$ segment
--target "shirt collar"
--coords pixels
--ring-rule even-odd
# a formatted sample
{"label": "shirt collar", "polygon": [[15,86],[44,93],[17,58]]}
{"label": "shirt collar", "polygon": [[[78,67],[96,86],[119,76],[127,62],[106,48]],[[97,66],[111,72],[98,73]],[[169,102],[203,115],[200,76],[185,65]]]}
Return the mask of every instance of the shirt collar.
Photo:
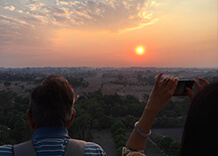
{"label": "shirt collar", "polygon": [[56,128],[46,127],[42,127],[38,129],[34,132],[33,137],[33,139],[40,138],[45,138],[60,137],[65,137],[69,138],[68,132],[67,129],[62,127],[63,128]]}

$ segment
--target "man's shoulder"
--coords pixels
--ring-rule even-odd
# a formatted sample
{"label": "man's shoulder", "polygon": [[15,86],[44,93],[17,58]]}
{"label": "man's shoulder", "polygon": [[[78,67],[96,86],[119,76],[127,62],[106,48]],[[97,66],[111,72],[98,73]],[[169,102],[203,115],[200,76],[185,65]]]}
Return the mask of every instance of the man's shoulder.
{"label": "man's shoulder", "polygon": [[87,142],[84,156],[106,156],[106,153],[105,152],[100,145],[97,144],[92,142]]}
{"label": "man's shoulder", "polygon": [[[92,142],[88,142],[86,143],[86,147],[85,151],[84,156],[106,156],[106,153],[105,152],[100,145],[97,144]],[[13,150],[12,145],[2,145],[4,146],[0,146],[0,156],[12,156],[13,154]]]}
{"label": "man's shoulder", "polygon": [[4,146],[0,146],[0,155],[3,156],[12,156],[13,155],[12,146],[13,145],[2,145]]}

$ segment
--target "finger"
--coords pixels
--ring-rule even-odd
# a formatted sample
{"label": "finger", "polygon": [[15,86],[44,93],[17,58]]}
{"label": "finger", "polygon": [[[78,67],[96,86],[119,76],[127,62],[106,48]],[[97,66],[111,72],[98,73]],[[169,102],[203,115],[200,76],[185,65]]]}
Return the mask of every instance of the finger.
{"label": "finger", "polygon": [[157,78],[155,84],[158,85],[159,85],[160,80],[162,75],[162,73],[160,73]]}
{"label": "finger", "polygon": [[170,89],[172,93],[174,93],[178,84],[178,79],[177,76],[174,80],[173,84],[171,89]]}
{"label": "finger", "polygon": [[197,82],[194,78],[193,80],[198,89],[198,91],[201,91],[202,89],[202,87],[199,82]]}
{"label": "finger", "polygon": [[174,83],[174,79],[175,78],[171,77],[168,82],[166,87],[168,88],[166,89],[171,89]]}
{"label": "finger", "polygon": [[194,95],[193,91],[189,88],[187,88],[187,92],[189,97],[191,101],[194,99]]}
{"label": "finger", "polygon": [[200,78],[199,79],[206,87],[209,83],[206,79]]}
{"label": "finger", "polygon": [[162,86],[166,86],[166,85],[168,82],[169,78],[168,77],[164,77],[164,78],[161,84],[160,83],[161,88]]}

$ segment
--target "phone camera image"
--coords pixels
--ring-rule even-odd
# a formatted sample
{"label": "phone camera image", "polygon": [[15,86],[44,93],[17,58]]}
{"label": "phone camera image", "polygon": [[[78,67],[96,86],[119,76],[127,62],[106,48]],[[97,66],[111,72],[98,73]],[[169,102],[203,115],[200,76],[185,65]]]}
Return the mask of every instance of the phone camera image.
{"label": "phone camera image", "polygon": [[194,81],[192,80],[179,80],[177,87],[173,95],[174,96],[187,96],[188,95],[186,87],[187,88],[188,88],[192,89],[193,87]]}

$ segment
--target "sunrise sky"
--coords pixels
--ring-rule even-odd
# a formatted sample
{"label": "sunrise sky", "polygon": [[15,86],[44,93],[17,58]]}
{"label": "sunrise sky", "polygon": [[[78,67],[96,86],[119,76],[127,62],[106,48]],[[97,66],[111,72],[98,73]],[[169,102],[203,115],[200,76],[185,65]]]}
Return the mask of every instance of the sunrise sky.
{"label": "sunrise sky", "polygon": [[[0,0],[0,67],[30,67],[59,66],[63,67],[70,66],[115,67],[131,67],[135,66],[150,67],[218,67],[218,7],[217,0],[64,0]],[[143,49],[137,50],[137,47],[142,47]],[[145,53],[137,52],[137,51],[143,51]]]}

